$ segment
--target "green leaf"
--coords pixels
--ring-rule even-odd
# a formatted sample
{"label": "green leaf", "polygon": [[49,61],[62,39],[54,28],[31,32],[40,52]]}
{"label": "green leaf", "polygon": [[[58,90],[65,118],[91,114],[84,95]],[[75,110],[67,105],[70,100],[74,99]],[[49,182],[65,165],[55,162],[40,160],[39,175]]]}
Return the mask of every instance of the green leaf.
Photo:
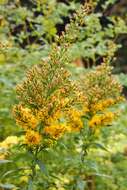
{"label": "green leaf", "polygon": [[111,176],[99,173],[94,173],[96,174],[91,174],[93,175],[106,178],[114,178]]}
{"label": "green leaf", "polygon": [[68,150],[68,148],[64,143],[60,142],[59,141],[59,146],[60,144],[61,148],[63,148],[67,150]]}
{"label": "green leaf", "polygon": [[91,146],[102,149],[103,150],[110,152],[109,151],[104,145],[103,145],[99,143],[92,143]]}
{"label": "green leaf", "polygon": [[3,178],[10,174],[14,173],[15,171],[16,170],[12,170],[5,172],[2,177]]}
{"label": "green leaf", "polygon": [[48,172],[45,165],[39,160],[37,158],[36,162],[42,172],[47,176],[48,176]]}
{"label": "green leaf", "polygon": [[0,164],[9,163],[13,161],[10,160],[0,160]]}
{"label": "green leaf", "polygon": [[118,76],[121,83],[123,85],[127,87],[127,74],[122,73],[121,72]]}
{"label": "green leaf", "polygon": [[6,189],[12,189],[16,187],[15,185],[11,184],[0,184],[0,187]]}

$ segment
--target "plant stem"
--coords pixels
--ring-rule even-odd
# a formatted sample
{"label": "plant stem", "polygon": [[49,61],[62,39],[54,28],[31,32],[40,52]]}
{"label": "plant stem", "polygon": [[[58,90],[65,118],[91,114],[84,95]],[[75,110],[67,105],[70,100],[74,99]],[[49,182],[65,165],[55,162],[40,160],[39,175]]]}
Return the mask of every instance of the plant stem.
{"label": "plant stem", "polygon": [[32,173],[31,173],[28,186],[28,190],[33,190],[33,183],[36,176],[36,163],[38,151],[38,148],[36,148],[35,152],[31,151],[31,152],[33,156],[33,161],[32,159],[31,169]]}

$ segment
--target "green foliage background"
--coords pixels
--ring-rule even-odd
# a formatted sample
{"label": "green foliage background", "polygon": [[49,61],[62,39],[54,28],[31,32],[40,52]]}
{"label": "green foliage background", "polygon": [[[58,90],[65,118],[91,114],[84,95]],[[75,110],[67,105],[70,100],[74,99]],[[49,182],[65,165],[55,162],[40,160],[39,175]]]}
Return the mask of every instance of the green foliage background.
{"label": "green foliage background", "polygon": [[[80,5],[80,2],[75,0],[65,2],[53,0],[36,0],[25,1],[15,0],[11,1],[7,0],[0,0],[0,87],[0,141],[4,140],[8,135],[20,135],[20,130],[16,125],[12,116],[11,111],[12,107],[16,102],[15,85],[25,77],[26,70],[33,65],[40,63],[42,59],[47,59],[49,53],[57,33],[60,35],[72,16]],[[127,190],[127,184],[126,178],[127,174],[127,131],[126,127],[127,123],[126,119],[127,109],[127,105],[122,105],[123,112],[121,118],[111,127],[105,129],[100,137],[99,141],[86,158],[86,164],[81,168],[80,158],[77,151],[80,147],[77,143],[79,138],[75,135],[64,137],[53,149],[45,151],[40,157],[45,163],[39,163],[41,172],[38,172],[37,180],[34,186],[34,190],[65,190],[112,190]],[[71,46],[68,51],[70,58],[74,64],[70,65],[69,69],[74,73],[76,78],[82,72],[87,72],[87,69],[82,67],[76,67],[75,63],[80,60],[81,65],[88,67],[99,64],[103,57],[111,53],[116,52],[116,60],[112,64],[116,65],[114,72],[118,74],[126,93],[127,80],[126,71],[126,66],[124,63],[126,59],[124,52],[121,60],[121,52],[127,50],[121,39],[123,39],[127,42],[126,36],[127,30],[127,16],[125,10],[121,9],[121,14],[117,15],[117,8],[111,15],[105,14],[111,6],[118,6],[115,0],[109,0],[102,4],[102,8],[97,11],[91,13],[85,18],[86,25],[76,30],[72,30],[67,39],[71,42]],[[25,189],[26,183],[22,177],[28,175],[27,164],[32,159],[30,154],[25,152],[23,148],[19,149],[15,146],[10,153],[10,161],[12,162],[7,163],[0,161],[0,182],[1,189]],[[116,45],[111,49],[109,45],[115,41]],[[104,13],[108,23],[105,24],[103,19]],[[99,1],[93,1],[97,7]],[[125,72],[119,74],[121,70]],[[122,68],[120,64],[122,60]],[[121,46],[124,45],[124,50]]]}

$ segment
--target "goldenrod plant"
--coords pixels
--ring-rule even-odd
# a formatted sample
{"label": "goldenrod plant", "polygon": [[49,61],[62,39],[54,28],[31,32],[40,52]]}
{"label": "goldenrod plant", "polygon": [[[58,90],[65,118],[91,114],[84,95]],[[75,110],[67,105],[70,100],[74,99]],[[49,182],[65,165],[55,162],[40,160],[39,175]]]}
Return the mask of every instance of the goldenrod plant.
{"label": "goldenrod plant", "polygon": [[[127,170],[119,162],[125,162],[126,152],[126,147],[123,151],[122,148],[126,138],[125,121],[126,108],[125,99],[122,94],[123,88],[114,72],[112,65],[117,58],[113,56],[120,46],[116,40],[121,33],[125,34],[127,28],[125,22],[120,18],[113,16],[108,16],[108,23],[105,27],[101,21],[103,14],[95,9],[100,1],[90,1],[80,7],[76,0],[62,3],[57,1],[27,1],[20,0],[13,3],[10,1],[3,1],[0,5],[1,14],[0,21],[0,72],[1,76],[0,83],[1,94],[0,113],[0,130],[1,134],[0,153],[0,188],[18,190],[18,189],[39,190],[94,190],[109,189],[114,190],[118,189],[126,190],[125,176],[121,172]],[[64,31],[60,30],[58,26],[66,15],[70,23],[66,25]],[[105,10],[110,3],[115,3],[115,1],[107,1],[102,9]],[[74,64],[79,59],[82,67],[77,68]],[[10,110],[13,106],[12,116]],[[122,84],[126,83],[123,78]],[[115,173],[116,170],[120,175]],[[16,93],[14,90],[16,85]]]}
{"label": "goldenrod plant", "polygon": [[[80,151],[82,163],[84,163],[85,156],[86,156],[90,147],[94,144],[97,134],[101,132],[101,127],[112,125],[113,120],[118,116],[118,110],[117,112],[113,110],[114,106],[124,100],[124,99],[121,95],[122,88],[120,84],[112,74],[112,67],[109,65],[110,57],[104,60],[104,63],[94,69],[83,76],[81,82],[79,83],[73,80],[70,73],[67,69],[66,64],[70,62],[68,48],[70,48],[71,42],[76,39],[68,40],[70,30],[74,27],[73,30],[77,28],[77,21],[72,21],[65,33],[61,37],[57,39],[57,43],[53,44],[51,52],[48,59],[40,64],[35,66],[30,70],[28,72],[26,78],[22,83],[18,85],[16,90],[20,101],[18,105],[14,106],[13,112],[17,125],[22,126],[24,139],[22,144],[31,155],[33,159],[30,165],[31,172],[28,185],[28,189],[32,189],[36,175],[36,164],[40,167],[41,163],[38,156],[40,152],[42,152],[46,149],[52,147],[64,134],[69,133],[78,133],[82,150]],[[89,3],[87,6],[81,8],[82,13],[89,14]],[[85,14],[80,14],[75,16],[76,19],[82,23],[81,17]],[[61,46],[57,46],[59,41]]]}
{"label": "goldenrod plant", "polygon": [[[124,21],[120,17],[111,15],[108,17],[109,23],[103,26],[103,22],[101,20],[103,13],[96,11],[95,10],[99,2],[97,1],[91,1],[90,9],[89,14],[87,14],[79,8],[79,4],[78,1],[69,1],[64,3],[60,1],[56,2],[55,0],[37,1],[27,1],[22,0],[18,1],[4,1],[4,0],[0,2],[0,42],[2,45],[0,49],[0,74],[2,78],[0,87],[1,93],[1,99],[0,110],[1,108],[0,122],[1,126],[0,131],[5,135],[0,139],[2,140],[8,136],[11,131],[14,131],[13,125],[15,125],[10,112],[13,103],[16,102],[15,95],[13,90],[17,82],[21,80],[24,76],[25,71],[30,67],[35,64],[39,64],[42,58],[47,59],[51,46],[55,39],[57,34],[61,35],[62,31],[68,28],[67,23],[71,21],[71,26],[67,35],[66,36],[67,40],[70,44],[70,48],[68,50],[70,62],[78,60],[83,64],[83,63],[87,66],[99,63],[102,58],[110,53],[116,52],[120,46],[116,40],[122,34],[126,33],[126,25]],[[75,19],[71,19],[73,11],[75,13],[77,9],[77,11]],[[2,46],[8,45],[8,48],[2,48]],[[115,1],[108,1],[109,3],[113,3]],[[4,126],[8,129],[6,131]],[[60,43],[58,40],[58,46]],[[81,62],[83,58],[84,62]],[[13,77],[14,74],[17,77]],[[5,96],[7,92],[8,96]]]}

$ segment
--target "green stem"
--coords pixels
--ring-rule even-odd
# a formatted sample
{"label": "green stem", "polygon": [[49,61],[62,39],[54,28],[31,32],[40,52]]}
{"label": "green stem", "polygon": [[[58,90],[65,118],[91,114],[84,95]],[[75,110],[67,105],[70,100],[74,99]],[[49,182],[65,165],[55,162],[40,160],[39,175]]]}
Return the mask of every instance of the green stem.
{"label": "green stem", "polygon": [[33,155],[33,159],[31,165],[31,169],[32,173],[31,173],[28,186],[28,190],[33,190],[33,183],[36,176],[36,163],[38,152],[38,148],[36,148],[35,152],[31,151],[32,155]]}

